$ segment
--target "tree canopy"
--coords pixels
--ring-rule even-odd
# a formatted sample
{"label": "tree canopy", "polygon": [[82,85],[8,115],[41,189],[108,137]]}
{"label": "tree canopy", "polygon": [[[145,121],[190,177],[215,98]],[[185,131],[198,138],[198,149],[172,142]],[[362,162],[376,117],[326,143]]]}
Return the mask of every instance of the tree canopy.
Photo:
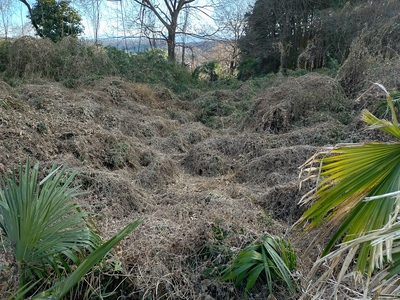
{"label": "tree canopy", "polygon": [[[240,40],[239,44],[242,54],[241,76],[245,78],[249,76],[281,71],[285,74],[288,69],[294,70],[299,67],[311,70],[321,68],[327,55],[333,55],[335,59],[341,60],[346,51],[342,47],[349,47],[351,39],[348,34],[352,31],[350,26],[344,25],[351,22],[344,22],[341,18],[344,14],[343,5],[352,5],[362,1],[351,1],[346,4],[345,1],[339,0],[324,1],[318,0],[309,1],[303,0],[257,0],[252,10],[246,14],[246,21],[245,34]],[[247,71],[251,68],[251,74]]]}
{"label": "tree canopy", "polygon": [[[38,36],[48,38],[55,42],[60,41],[63,37],[70,36],[77,37],[84,29],[81,23],[81,17],[75,9],[70,6],[70,1],[42,0],[38,0],[36,4],[29,10],[29,17],[35,29]],[[25,4],[27,4],[27,2],[20,0]]]}

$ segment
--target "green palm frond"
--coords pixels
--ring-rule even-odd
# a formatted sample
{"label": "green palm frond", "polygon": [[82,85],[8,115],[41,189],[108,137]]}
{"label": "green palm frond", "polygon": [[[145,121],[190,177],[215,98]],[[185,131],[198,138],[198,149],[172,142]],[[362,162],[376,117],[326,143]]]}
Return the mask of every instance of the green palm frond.
{"label": "green palm frond", "polygon": [[[400,191],[400,142],[384,143],[340,144],[330,149],[326,149],[309,159],[301,168],[303,172],[308,172],[307,180],[317,179],[317,186],[312,192],[305,195],[299,203],[303,204],[312,203],[309,209],[305,212],[297,223],[298,226],[303,226],[307,229],[315,227],[322,227],[321,236],[328,236],[333,229],[333,234],[322,253],[321,260],[332,259],[334,267],[339,262],[343,263],[339,278],[348,269],[352,261],[356,260],[355,270],[361,273],[367,272],[369,278],[376,267],[380,268],[392,259],[392,254],[399,251],[393,248],[400,235],[400,228],[397,224],[396,218],[399,211],[400,200],[398,191]],[[368,111],[363,111],[363,120],[373,129],[378,129],[400,140],[400,129],[393,106],[391,97],[387,92],[387,100],[392,116],[392,121],[378,119]],[[331,250],[340,242],[338,248]],[[393,264],[400,264],[400,259]]]}
{"label": "green palm frond", "polygon": [[[350,147],[338,149],[340,154],[324,160],[321,175],[325,177],[319,184],[319,188],[316,192],[317,200],[303,215],[299,224],[303,224],[309,219],[309,227],[318,226],[328,222],[328,229],[340,223],[338,228],[322,253],[323,256],[329,253],[335,244],[344,236],[343,242],[349,241],[365,234],[382,228],[388,223],[398,204],[397,198],[387,197],[377,200],[363,201],[366,196],[379,195],[400,190],[400,182],[397,177],[400,172],[400,144],[366,144],[358,147]],[[363,271],[369,266],[369,274],[373,269],[370,259],[374,250],[368,243],[364,243],[361,247],[356,269]]]}
{"label": "green palm frond", "polygon": [[382,228],[388,221],[397,204],[396,198],[387,197],[378,201],[363,201],[366,196],[379,195],[400,190],[400,182],[397,177],[400,172],[400,143],[386,144],[372,143],[359,145],[343,146],[332,149],[331,153],[336,155],[329,156],[322,159],[322,166],[319,176],[322,178],[318,184],[315,194],[302,200],[304,203],[317,199],[314,203],[302,216],[299,223],[303,224],[309,220],[308,227],[320,226],[325,223],[331,225],[342,224],[325,249],[323,255],[329,252],[337,241],[346,233],[345,241],[352,239],[370,231]]}
{"label": "green palm frond", "polygon": [[[142,219],[138,219],[128,225],[104,244],[91,228],[94,224],[87,222],[88,216],[79,206],[72,202],[71,198],[79,194],[78,187],[69,188],[77,174],[77,170],[67,176],[67,168],[63,166],[59,167],[53,166],[49,174],[38,184],[38,175],[39,165],[35,164],[32,169],[28,158],[24,167],[21,163],[19,171],[14,170],[11,177],[0,178],[0,227],[5,245],[11,248],[15,261],[19,267],[20,287],[13,296],[13,299],[22,299],[35,288],[41,285],[41,290],[47,287],[43,285],[46,281],[52,286],[43,292],[33,296],[32,299],[63,299],[82,279],[87,273],[105,257],[112,248],[141,224]],[[52,276],[47,272],[52,270]]]}
{"label": "green palm frond", "polygon": [[12,176],[1,179],[0,184],[0,225],[4,239],[12,249],[15,260],[20,268],[20,283],[22,287],[33,277],[38,276],[45,279],[48,275],[45,266],[49,265],[55,270],[64,270],[69,264],[77,264],[85,251],[91,251],[98,246],[100,239],[90,230],[85,220],[87,213],[77,209],[80,208],[69,199],[76,195],[78,187],[69,188],[77,172],[66,177],[66,167],[52,168],[49,175],[38,184],[38,171],[40,165],[36,164],[32,169],[28,158],[25,166],[21,165],[18,173],[14,170]]}

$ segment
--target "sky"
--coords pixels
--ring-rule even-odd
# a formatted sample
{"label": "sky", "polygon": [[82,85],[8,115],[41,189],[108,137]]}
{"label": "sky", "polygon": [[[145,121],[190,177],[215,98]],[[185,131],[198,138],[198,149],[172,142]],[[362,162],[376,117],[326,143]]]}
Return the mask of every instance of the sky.
{"label": "sky", "polygon": [[[27,18],[28,10],[25,5],[18,0],[0,0],[0,37],[5,37],[5,28],[7,25],[8,31],[8,35],[12,37],[18,37],[24,35],[34,35],[34,31],[31,26],[29,18]],[[103,14],[108,18],[102,21],[101,28],[102,32],[101,33],[106,36],[111,34],[118,28],[118,21],[121,17],[120,2],[102,1],[106,4],[102,9]],[[89,22],[84,14],[80,12],[80,9],[73,5],[72,6],[79,11],[82,18],[82,23],[85,28],[83,38],[93,38],[93,31]],[[7,2],[11,3],[10,9],[6,10],[4,8]],[[33,5],[36,1],[28,1]],[[2,6],[4,10],[1,10]],[[115,14],[119,12],[119,15]]]}
{"label": "sky", "polygon": [[[103,0],[101,8],[101,19],[99,31],[99,37],[105,38],[127,36],[139,34],[136,32],[129,32],[128,24],[130,23],[130,19],[136,15],[129,12],[127,6],[128,1],[109,1]],[[34,31],[27,16],[28,11],[25,5],[18,0],[0,0],[0,8],[6,4],[11,3],[10,10],[0,10],[0,37],[4,37],[7,28],[9,37],[18,37],[24,35],[34,35]],[[92,39],[94,35],[91,23],[85,15],[80,9],[72,4],[72,6],[78,10],[82,17],[82,24],[86,28],[82,37],[88,39]],[[200,26],[200,23],[211,23],[212,21],[203,16],[201,20],[192,21]],[[201,5],[205,3],[208,0],[199,0],[194,3]],[[34,5],[35,1],[32,0],[29,2]],[[125,25],[125,32],[124,34],[123,22]],[[211,14],[212,10],[208,12]]]}

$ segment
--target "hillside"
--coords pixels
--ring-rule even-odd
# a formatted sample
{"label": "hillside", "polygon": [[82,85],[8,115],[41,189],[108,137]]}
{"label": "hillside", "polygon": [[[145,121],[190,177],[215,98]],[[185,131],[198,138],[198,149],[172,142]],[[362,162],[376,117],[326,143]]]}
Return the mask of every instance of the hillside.
{"label": "hillside", "polygon": [[[72,169],[80,169],[76,184],[89,193],[79,198],[78,202],[91,205],[87,208],[96,213],[94,219],[105,240],[129,222],[140,217],[145,217],[143,225],[113,251],[113,262],[121,262],[126,276],[123,289],[117,291],[130,299],[156,299],[168,297],[174,299],[241,299],[242,290],[218,279],[221,270],[243,246],[253,242],[267,232],[293,240],[299,256],[299,281],[303,279],[311,266],[314,254],[304,252],[308,240],[298,240],[291,227],[305,209],[296,205],[304,191],[299,191],[298,167],[322,145],[366,139],[355,131],[359,111],[334,79],[324,75],[310,74],[299,77],[278,77],[256,92],[250,100],[250,113],[241,120],[236,117],[215,117],[211,127],[199,121],[203,112],[195,104],[207,100],[222,108],[224,103],[237,101],[252,88],[248,82],[235,90],[218,90],[206,92],[193,101],[182,101],[169,90],[160,86],[128,82],[116,77],[108,77],[98,81],[92,86],[69,89],[56,82],[29,83],[13,88],[1,81],[0,94],[0,173],[8,173],[28,156],[39,162],[44,172],[53,164],[66,164]],[[8,293],[15,282],[15,270],[3,268],[3,294]],[[253,299],[265,299],[266,287],[260,287],[251,294]],[[291,297],[282,286],[279,293],[284,297]]]}
{"label": "hillside", "polygon": [[[347,60],[335,70],[323,68],[317,72],[293,71],[286,76],[275,74],[242,82],[230,77],[214,83],[196,79],[185,69],[169,63],[159,50],[131,56],[111,48],[89,48],[72,39],[65,39],[56,44],[44,40],[25,37],[14,41],[0,43],[0,174],[9,174],[29,157],[40,164],[41,177],[45,176],[52,165],[67,165],[69,170],[79,169],[75,183],[86,193],[75,199],[93,213],[93,219],[102,238],[106,240],[136,218],[144,218],[142,225],[114,249],[111,256],[104,263],[105,270],[94,270],[84,282],[103,293],[114,291],[113,299],[243,299],[244,287],[219,280],[223,271],[239,251],[268,233],[288,239],[293,243],[298,257],[298,267],[295,272],[298,288],[296,295],[291,294],[283,284],[274,285],[275,299],[297,299],[302,295],[315,296],[307,276],[322,247],[308,249],[315,234],[301,235],[291,227],[307,208],[298,206],[299,199],[314,186],[312,182],[299,188],[299,167],[322,147],[339,143],[388,140],[385,135],[366,130],[359,113],[366,108],[384,118],[386,111],[384,96],[378,88],[369,89],[372,82],[380,82],[389,89],[398,89],[400,65],[397,55],[385,56],[374,48],[378,43],[370,43],[371,38],[383,37],[372,30],[366,31],[353,43]],[[0,247],[0,299],[8,298],[18,287],[18,270],[10,254]],[[360,296],[357,286],[349,281],[339,287],[341,299]],[[249,299],[267,299],[268,286],[260,284],[249,292]],[[329,284],[325,293],[330,296],[333,288]],[[398,30],[397,22],[392,22],[393,27]]]}

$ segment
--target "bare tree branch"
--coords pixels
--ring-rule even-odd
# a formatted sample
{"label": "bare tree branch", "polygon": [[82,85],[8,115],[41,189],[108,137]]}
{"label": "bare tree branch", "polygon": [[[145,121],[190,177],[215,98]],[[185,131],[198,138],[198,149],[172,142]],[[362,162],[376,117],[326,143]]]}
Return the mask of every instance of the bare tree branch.
{"label": "bare tree branch", "polygon": [[[175,54],[176,38],[177,34],[186,34],[185,30],[180,30],[178,29],[180,25],[178,23],[181,12],[185,9],[194,10],[201,6],[191,6],[190,4],[195,2],[197,0],[162,0],[161,3],[155,2],[151,0],[130,0],[134,3],[141,5],[146,8],[150,10],[161,24],[162,24],[166,31],[165,34],[161,29],[161,34],[165,39],[167,43],[168,51],[168,58],[171,60],[175,60]],[[153,28],[149,29],[153,32],[157,31]]]}
{"label": "bare tree branch", "polygon": [[[30,19],[31,19],[32,24],[34,27],[36,31],[41,38],[44,38],[43,34],[42,34],[38,25],[35,19],[31,17]],[[32,16],[32,9],[31,5],[26,1],[28,0],[18,0],[21,2],[26,6],[28,10],[29,16]]]}

